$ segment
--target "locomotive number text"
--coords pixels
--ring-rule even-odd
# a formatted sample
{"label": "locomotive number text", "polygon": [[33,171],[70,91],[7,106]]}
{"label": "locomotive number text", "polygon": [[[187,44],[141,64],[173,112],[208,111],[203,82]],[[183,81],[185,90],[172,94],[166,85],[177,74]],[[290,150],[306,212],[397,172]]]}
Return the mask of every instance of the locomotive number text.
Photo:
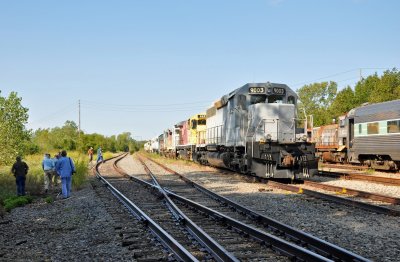
{"label": "locomotive number text", "polygon": [[273,89],[272,87],[272,93],[278,95],[285,95],[285,89],[283,88],[274,87]]}
{"label": "locomotive number text", "polygon": [[263,87],[253,87],[249,88],[249,93],[252,94],[264,94],[265,92],[265,88]]}

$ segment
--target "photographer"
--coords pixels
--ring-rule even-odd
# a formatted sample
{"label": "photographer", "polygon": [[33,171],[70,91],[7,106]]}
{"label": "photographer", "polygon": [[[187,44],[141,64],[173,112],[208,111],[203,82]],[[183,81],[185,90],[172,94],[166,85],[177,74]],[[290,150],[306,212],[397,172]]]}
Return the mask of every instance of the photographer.
{"label": "photographer", "polygon": [[67,157],[67,153],[64,149],[61,153],[61,158],[57,160],[56,167],[57,174],[61,177],[62,191],[63,198],[65,199],[70,197],[71,188],[72,186],[72,176],[76,171],[74,163],[70,157]]}

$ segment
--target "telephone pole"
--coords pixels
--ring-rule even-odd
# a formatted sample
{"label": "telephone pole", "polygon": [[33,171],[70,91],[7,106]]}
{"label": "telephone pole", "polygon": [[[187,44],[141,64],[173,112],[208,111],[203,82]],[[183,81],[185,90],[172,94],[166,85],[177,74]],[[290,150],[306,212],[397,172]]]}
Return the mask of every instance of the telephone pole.
{"label": "telephone pole", "polygon": [[81,120],[80,105],[80,100],[78,100],[78,134],[80,137],[81,125]]}

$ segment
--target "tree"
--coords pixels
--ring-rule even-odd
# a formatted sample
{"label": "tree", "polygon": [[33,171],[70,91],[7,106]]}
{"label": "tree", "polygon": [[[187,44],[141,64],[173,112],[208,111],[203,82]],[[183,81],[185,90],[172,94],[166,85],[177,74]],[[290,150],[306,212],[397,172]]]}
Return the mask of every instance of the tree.
{"label": "tree", "polygon": [[328,109],[331,105],[335,98],[337,91],[337,83],[331,81],[329,82],[314,83],[309,85],[306,85],[299,89],[298,92],[300,102],[300,106],[301,110],[305,110],[306,114],[308,115],[312,114],[314,118],[314,125],[318,126],[330,123],[332,118]]}
{"label": "tree", "polygon": [[353,108],[355,107],[354,100],[354,93],[351,87],[347,85],[347,87],[338,92],[328,111],[331,115],[333,119],[337,117],[345,114]]}
{"label": "tree", "polygon": [[0,158],[0,164],[8,164],[12,163],[15,159],[17,155],[23,155],[25,151],[25,147],[28,143],[30,136],[30,131],[25,128],[28,118],[28,109],[22,106],[21,101],[23,99],[18,97],[16,92],[11,92],[8,98],[3,97],[0,95]]}
{"label": "tree", "polygon": [[395,67],[394,69],[385,71],[383,75],[380,78],[376,73],[358,82],[355,87],[355,105],[358,106],[362,104],[367,102],[372,103],[376,103],[398,99],[400,99],[400,73]]}

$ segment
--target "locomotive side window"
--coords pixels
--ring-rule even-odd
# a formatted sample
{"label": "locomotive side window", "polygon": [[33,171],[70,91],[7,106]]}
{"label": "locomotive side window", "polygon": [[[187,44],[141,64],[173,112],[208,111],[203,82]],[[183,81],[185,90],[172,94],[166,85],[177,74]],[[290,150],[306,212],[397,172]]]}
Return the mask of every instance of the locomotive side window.
{"label": "locomotive side window", "polygon": [[387,133],[400,133],[400,120],[395,120],[393,121],[387,121]]}
{"label": "locomotive side window", "polygon": [[375,123],[368,123],[367,126],[367,132],[368,136],[370,134],[379,134],[379,123],[377,122],[373,122]]}
{"label": "locomotive side window", "polygon": [[358,134],[361,134],[362,132],[362,126],[360,123],[358,126]]}
{"label": "locomotive side window", "polygon": [[295,98],[293,96],[289,96],[288,99],[288,104],[295,104]]}
{"label": "locomotive side window", "polygon": [[341,119],[339,122],[339,126],[341,127],[345,127],[345,119]]}
{"label": "locomotive side window", "polygon": [[267,96],[262,94],[263,95],[251,95],[250,98],[250,104],[265,103],[266,99]]}

